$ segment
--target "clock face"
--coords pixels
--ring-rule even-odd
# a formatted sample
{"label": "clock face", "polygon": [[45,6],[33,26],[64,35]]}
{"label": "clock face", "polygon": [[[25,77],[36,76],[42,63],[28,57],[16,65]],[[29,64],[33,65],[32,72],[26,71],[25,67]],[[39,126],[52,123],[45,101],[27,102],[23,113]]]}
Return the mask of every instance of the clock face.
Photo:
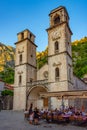
{"label": "clock face", "polygon": [[52,40],[55,40],[60,38],[60,32],[56,30],[56,32],[55,30],[52,34]]}
{"label": "clock face", "polygon": [[52,35],[57,36],[58,35],[58,31],[56,31],[52,33],[54,34]]}

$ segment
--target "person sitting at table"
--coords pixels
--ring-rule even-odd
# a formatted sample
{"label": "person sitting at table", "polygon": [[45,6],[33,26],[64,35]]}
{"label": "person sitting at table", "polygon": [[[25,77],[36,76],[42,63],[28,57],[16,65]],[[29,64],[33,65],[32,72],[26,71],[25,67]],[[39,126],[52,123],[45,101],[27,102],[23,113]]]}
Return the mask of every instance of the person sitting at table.
{"label": "person sitting at table", "polygon": [[34,117],[34,113],[33,110],[30,114],[29,119],[29,123],[32,124],[33,122]]}
{"label": "person sitting at table", "polygon": [[75,115],[79,116],[80,115],[81,115],[80,111],[78,109],[76,112],[75,110]]}
{"label": "person sitting at table", "polygon": [[86,116],[86,112],[82,111],[82,116]]}
{"label": "person sitting at table", "polygon": [[66,110],[65,115],[72,115],[73,114],[71,110],[69,109],[70,110]]}
{"label": "person sitting at table", "polygon": [[40,116],[42,117],[44,113],[44,110],[42,108],[40,111]]}

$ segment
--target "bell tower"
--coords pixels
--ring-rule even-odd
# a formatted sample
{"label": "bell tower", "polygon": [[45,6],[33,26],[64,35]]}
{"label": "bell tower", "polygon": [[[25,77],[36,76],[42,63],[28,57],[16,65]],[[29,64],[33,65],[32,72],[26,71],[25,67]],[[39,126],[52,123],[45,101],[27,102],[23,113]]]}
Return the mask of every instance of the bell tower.
{"label": "bell tower", "polygon": [[[71,44],[71,37],[72,33],[69,26],[69,16],[65,7],[61,6],[51,11],[49,15],[50,17],[50,26],[47,30],[48,34],[48,66],[49,64],[48,74],[49,88],[51,92],[55,91],[67,91],[72,89],[73,80],[72,69],[72,61]],[[51,98],[51,106],[55,106],[56,108],[56,100],[59,100],[55,98]]]}
{"label": "bell tower", "polygon": [[37,77],[35,76],[37,75],[36,72],[36,47],[37,47],[34,42],[35,42],[35,38],[34,34],[27,29],[17,34],[18,40],[15,44],[16,45],[15,62],[15,75],[14,92],[14,100],[13,109],[16,110],[21,110],[26,108],[26,92],[27,82],[29,82],[36,81]]}

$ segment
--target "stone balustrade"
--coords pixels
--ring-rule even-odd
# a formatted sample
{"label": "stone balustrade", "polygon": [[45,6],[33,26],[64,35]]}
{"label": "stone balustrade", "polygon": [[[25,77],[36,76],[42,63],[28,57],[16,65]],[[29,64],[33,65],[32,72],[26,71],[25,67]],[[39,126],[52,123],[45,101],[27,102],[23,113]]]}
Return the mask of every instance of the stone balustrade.
{"label": "stone balustrade", "polygon": [[35,86],[40,85],[44,85],[48,84],[48,79],[44,79],[46,80],[39,80],[31,82],[29,82],[28,81],[27,86]]}

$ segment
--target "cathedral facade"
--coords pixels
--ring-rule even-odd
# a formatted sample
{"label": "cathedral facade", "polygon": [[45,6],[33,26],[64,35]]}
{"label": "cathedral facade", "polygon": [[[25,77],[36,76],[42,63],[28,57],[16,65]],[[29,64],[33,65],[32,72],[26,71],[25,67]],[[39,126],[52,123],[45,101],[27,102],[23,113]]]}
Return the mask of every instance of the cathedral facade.
{"label": "cathedral facade", "polygon": [[[37,71],[36,58],[36,50],[37,46],[35,43],[35,36],[32,32],[27,29],[17,34],[18,40],[15,44],[16,44],[16,49],[15,68],[15,74],[14,93],[14,102],[13,109],[16,110],[21,110],[27,108],[29,108],[30,105],[32,102],[34,107],[38,107],[39,109],[44,108],[49,108],[53,109],[61,107],[62,99],[58,99],[57,97],[47,97],[41,98],[40,93],[54,92],[69,91],[77,89],[86,89],[87,85],[82,81],[73,75],[72,58],[71,40],[72,32],[69,26],[69,16],[67,11],[65,7],[61,6],[57,8],[51,11],[49,15],[50,19],[50,26],[47,30],[48,36],[48,63],[38,70]],[[70,104],[69,100],[65,100],[64,103],[66,106]]]}

